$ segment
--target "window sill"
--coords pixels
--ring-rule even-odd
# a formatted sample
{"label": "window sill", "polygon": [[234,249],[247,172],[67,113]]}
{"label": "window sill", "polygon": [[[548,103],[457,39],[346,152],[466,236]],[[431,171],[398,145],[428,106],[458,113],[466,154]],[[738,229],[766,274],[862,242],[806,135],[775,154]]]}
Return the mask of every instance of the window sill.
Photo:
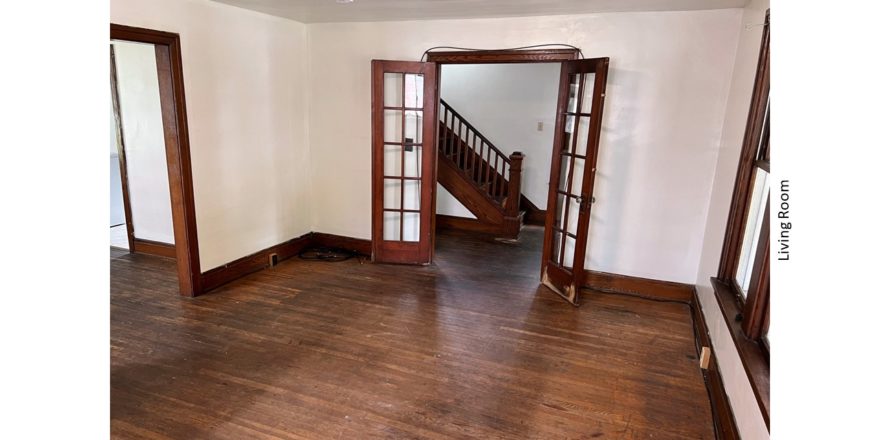
{"label": "window sill", "polygon": [[748,339],[743,332],[741,325],[741,320],[737,320],[737,316],[741,313],[741,308],[738,302],[735,290],[725,282],[713,277],[711,281],[721,311],[737,350],[754,393],[766,425],[769,431],[770,425],[769,417],[770,401],[770,361],[769,356],[758,342]]}

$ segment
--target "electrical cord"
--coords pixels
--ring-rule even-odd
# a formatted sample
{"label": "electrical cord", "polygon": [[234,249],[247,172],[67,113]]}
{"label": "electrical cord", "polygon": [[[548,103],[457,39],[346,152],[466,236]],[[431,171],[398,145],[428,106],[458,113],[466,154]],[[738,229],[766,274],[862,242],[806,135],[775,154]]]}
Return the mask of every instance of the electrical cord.
{"label": "electrical cord", "polygon": [[523,50],[539,48],[556,47],[563,47],[577,50],[580,58],[583,60],[584,56],[580,48],[572,45],[561,43],[554,43],[550,44],[542,44],[509,48],[495,49],[461,48],[463,47],[445,46],[440,46],[432,47],[424,51],[419,61],[424,62],[428,53],[436,49],[448,49],[464,51],[477,51],[500,50]]}
{"label": "electrical cord", "polygon": [[321,246],[301,251],[298,255],[300,259],[307,260],[330,262],[340,262],[348,260],[358,255],[358,253],[341,248]]}

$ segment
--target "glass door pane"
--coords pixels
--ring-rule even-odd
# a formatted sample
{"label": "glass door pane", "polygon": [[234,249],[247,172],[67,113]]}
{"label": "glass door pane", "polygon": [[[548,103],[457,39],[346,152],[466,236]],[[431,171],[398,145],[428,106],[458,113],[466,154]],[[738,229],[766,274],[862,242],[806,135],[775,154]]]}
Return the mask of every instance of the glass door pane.
{"label": "glass door pane", "polygon": [[746,227],[736,274],[736,280],[745,297],[748,293],[751,275],[758,249],[759,232],[762,226],[767,199],[769,195],[769,174],[761,168],[756,168],[756,173],[750,201]]}
{"label": "glass door pane", "polygon": [[435,64],[395,61],[373,61],[374,193],[374,257],[375,261],[422,263],[430,262],[431,243],[428,239],[433,192],[433,138],[435,110]]}
{"label": "glass door pane", "polygon": [[571,302],[577,305],[579,284],[583,277],[589,216],[595,171],[600,127],[608,62],[607,58],[563,62],[554,147],[553,167],[548,200],[548,227],[545,233],[545,252],[542,267],[542,282]]}

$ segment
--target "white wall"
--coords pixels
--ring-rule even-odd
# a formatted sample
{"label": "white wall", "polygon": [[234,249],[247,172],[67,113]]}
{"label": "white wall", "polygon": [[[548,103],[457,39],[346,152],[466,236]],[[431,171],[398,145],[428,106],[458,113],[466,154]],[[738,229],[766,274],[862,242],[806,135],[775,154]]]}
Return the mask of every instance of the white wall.
{"label": "white wall", "polygon": [[426,48],[439,45],[488,48],[501,48],[543,43],[567,43],[581,47],[587,57],[610,57],[611,61],[596,191],[598,201],[593,210],[587,265],[590,269],[693,284],[696,278],[712,181],[742,11],[741,9],[704,11],[620,13],[567,16],[467,20],[316,24],[309,25],[310,148],[316,193],[312,224],[323,232],[370,239],[370,84],[370,59],[418,60]]}
{"label": "white wall", "polygon": [[118,93],[125,152],[128,189],[134,235],[138,238],[166,243],[174,243],[170,195],[156,61],[154,45],[114,41]]}
{"label": "white wall", "polygon": [[201,269],[204,271],[311,231],[310,161],[307,146],[306,57],[306,28],[303,24],[205,0],[111,0],[111,21],[115,23],[180,33],[192,162]]}
{"label": "white wall", "polygon": [[[470,122],[498,148],[509,156],[515,151],[521,151],[526,157],[523,162],[522,193],[541,209],[546,207],[560,71],[560,63],[532,64],[493,64],[447,65],[442,67],[441,82],[441,97],[453,108]],[[438,192],[437,212],[441,214],[456,215],[460,212],[455,208],[456,199],[444,190]],[[543,123],[543,130],[538,130],[538,122]]]}
{"label": "white wall", "polygon": [[763,28],[757,25],[745,30],[746,25],[763,23],[765,11],[769,6],[769,0],[754,0],[745,8],[740,26],[739,42],[725,114],[719,153],[714,169],[714,179],[696,285],[721,374],[742,438],[747,439],[767,439],[769,435],[740,359],[722,315],[709,280],[717,274],[734,183],[756,71],[758,56]]}

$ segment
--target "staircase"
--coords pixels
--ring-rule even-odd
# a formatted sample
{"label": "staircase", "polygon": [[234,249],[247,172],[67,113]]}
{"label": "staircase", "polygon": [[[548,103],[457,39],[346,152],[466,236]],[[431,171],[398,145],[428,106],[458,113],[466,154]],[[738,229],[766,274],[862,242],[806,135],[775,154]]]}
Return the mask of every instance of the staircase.
{"label": "staircase", "polygon": [[535,207],[531,202],[521,203],[521,178],[523,154],[516,151],[508,157],[495,146],[447,103],[441,99],[438,135],[439,141],[438,182],[476,216],[476,219],[438,218],[438,227],[446,226],[478,231],[505,238],[517,238],[527,212],[521,210],[521,205]]}

